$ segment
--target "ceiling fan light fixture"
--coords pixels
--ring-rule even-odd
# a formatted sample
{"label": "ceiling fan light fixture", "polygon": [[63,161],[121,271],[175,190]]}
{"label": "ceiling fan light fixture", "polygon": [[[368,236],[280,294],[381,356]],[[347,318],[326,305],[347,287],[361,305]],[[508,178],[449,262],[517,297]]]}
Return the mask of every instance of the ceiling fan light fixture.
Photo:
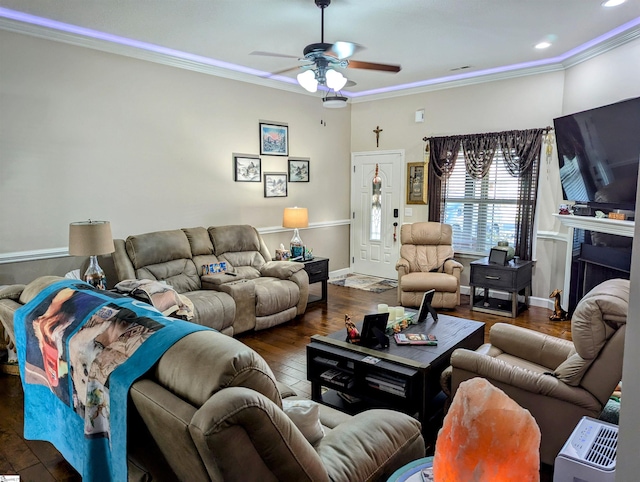
{"label": "ceiling fan light fixture", "polygon": [[332,69],[328,69],[325,75],[326,79],[326,84],[328,88],[337,91],[341,90],[345,85],[347,81],[347,78],[343,76],[340,72]]}
{"label": "ceiling fan light fixture", "polygon": [[336,94],[332,96],[327,96],[323,98],[323,107],[328,108],[342,108],[347,106],[347,97]]}
{"label": "ceiling fan light fixture", "polygon": [[297,75],[297,79],[299,84],[306,90],[312,93],[317,92],[318,82],[315,76],[315,72],[312,70],[307,70]]}

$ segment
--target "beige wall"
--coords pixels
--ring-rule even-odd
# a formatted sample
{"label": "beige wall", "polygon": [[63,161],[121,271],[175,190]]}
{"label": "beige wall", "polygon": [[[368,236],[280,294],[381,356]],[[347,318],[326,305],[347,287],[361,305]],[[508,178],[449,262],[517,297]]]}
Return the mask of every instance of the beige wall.
{"label": "beige wall", "polygon": [[[0,128],[0,261],[22,254],[67,248],[68,222],[92,218],[111,220],[114,238],[150,231],[183,227],[244,223],[275,233],[264,236],[272,252],[282,242],[288,244],[292,231],[278,233],[284,207],[296,205],[309,207],[311,228],[302,231],[302,238],[319,256],[330,257],[332,270],[348,267],[349,209],[350,109],[323,109],[319,95],[315,97],[268,88],[13,33],[0,30],[0,63],[2,67]],[[263,184],[233,182],[232,153],[259,154],[258,120],[282,122],[289,124],[290,156],[310,158],[310,183],[290,183],[287,198],[263,198]],[[72,262],[40,262],[0,264],[0,284],[33,280],[34,264],[47,273],[63,274]],[[262,156],[262,172],[287,172],[286,157]]]}
{"label": "beige wall", "polygon": [[[375,137],[372,131],[378,124],[383,130],[380,137],[380,149],[405,148],[407,162],[423,161],[424,137],[532,128],[550,126],[554,118],[561,114],[564,79],[564,72],[549,73],[448,89],[381,100],[355,103],[352,107],[351,145],[354,151],[375,148]],[[554,287],[562,286],[563,277],[553,273],[556,262],[556,246],[540,240],[536,258],[538,261],[534,270],[533,295],[546,298]],[[542,164],[540,176],[540,230],[553,229],[553,219],[550,214],[556,210],[561,194],[557,170],[557,162],[554,158],[548,170],[546,160]],[[408,223],[428,220],[427,206],[413,206],[413,217],[403,217],[402,221]],[[425,123],[416,123],[414,114],[417,109],[425,109]],[[463,272],[461,283],[468,285],[469,268]],[[461,257],[463,264],[467,266],[473,258]]]}

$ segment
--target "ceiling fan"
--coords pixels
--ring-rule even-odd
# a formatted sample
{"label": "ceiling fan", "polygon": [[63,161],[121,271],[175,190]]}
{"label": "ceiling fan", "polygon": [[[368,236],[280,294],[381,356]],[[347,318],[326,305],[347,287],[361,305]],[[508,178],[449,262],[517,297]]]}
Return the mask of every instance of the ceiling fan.
{"label": "ceiling fan", "polygon": [[308,63],[302,66],[285,69],[272,74],[279,74],[297,69],[303,69],[297,76],[299,84],[309,92],[316,92],[319,85],[323,85],[336,92],[342,89],[349,81],[335,68],[354,68],[383,71],[395,73],[402,69],[399,65],[384,64],[352,60],[348,60],[352,55],[364,47],[351,42],[339,41],[333,43],[324,43],[324,11],[330,4],[332,0],[314,0],[316,5],[321,9],[321,43],[314,43],[306,46],[303,51],[303,57],[299,58],[295,56],[259,51],[251,52],[251,55],[260,55],[291,58],[295,58]]}

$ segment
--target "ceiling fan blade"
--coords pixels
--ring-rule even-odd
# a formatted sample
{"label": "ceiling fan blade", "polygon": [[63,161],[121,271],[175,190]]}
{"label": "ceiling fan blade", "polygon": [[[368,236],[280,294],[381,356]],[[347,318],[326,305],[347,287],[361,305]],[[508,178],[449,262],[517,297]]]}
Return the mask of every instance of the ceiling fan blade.
{"label": "ceiling fan blade", "polygon": [[270,57],[291,58],[299,58],[299,56],[284,54],[275,53],[262,51],[254,51],[249,54],[249,55],[270,56]]}
{"label": "ceiling fan blade", "polygon": [[291,71],[298,70],[302,67],[300,66],[294,66],[296,67],[292,67],[276,71],[270,73],[269,75],[271,78],[271,76],[283,74]]}
{"label": "ceiling fan blade", "polygon": [[363,46],[351,42],[339,41],[331,45],[331,47],[325,51],[325,54],[336,57],[341,60],[350,57],[359,51],[364,50]]}
{"label": "ceiling fan blade", "polygon": [[347,81],[344,87],[346,88],[355,86],[357,83],[351,80],[347,80]]}
{"label": "ceiling fan blade", "polygon": [[398,65],[384,64],[368,62],[353,60],[349,60],[348,68],[353,68],[384,71],[396,73],[401,70],[401,66]]}

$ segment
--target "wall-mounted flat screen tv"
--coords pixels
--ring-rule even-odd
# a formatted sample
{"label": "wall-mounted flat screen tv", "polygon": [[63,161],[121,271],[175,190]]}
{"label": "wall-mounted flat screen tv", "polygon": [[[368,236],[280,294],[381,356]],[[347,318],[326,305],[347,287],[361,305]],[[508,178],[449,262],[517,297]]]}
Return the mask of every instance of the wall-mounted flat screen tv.
{"label": "wall-mounted flat screen tv", "polygon": [[555,134],[558,154],[561,182],[565,199],[580,204],[586,204],[596,209],[611,210],[617,209],[634,210],[640,160],[640,98],[635,98],[554,119]]}

